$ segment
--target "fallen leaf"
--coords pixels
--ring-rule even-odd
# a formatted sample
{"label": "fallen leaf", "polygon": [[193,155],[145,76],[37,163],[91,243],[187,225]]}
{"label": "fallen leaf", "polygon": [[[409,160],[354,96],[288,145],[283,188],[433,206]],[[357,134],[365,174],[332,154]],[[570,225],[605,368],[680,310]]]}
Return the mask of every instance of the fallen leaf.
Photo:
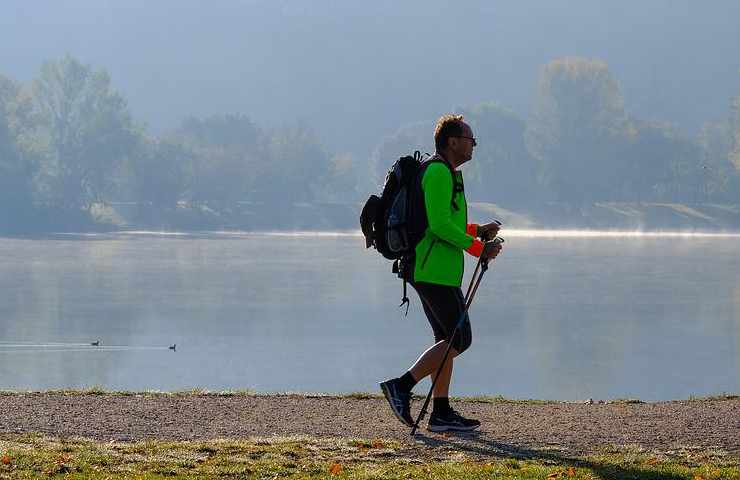
{"label": "fallen leaf", "polygon": [[379,440],[374,440],[372,443],[371,448],[376,449],[380,449],[384,448],[384,447],[383,443]]}
{"label": "fallen leaf", "polygon": [[11,459],[9,456],[5,455],[0,459],[0,460],[4,465],[8,465],[11,463]]}
{"label": "fallen leaf", "polygon": [[335,463],[331,465],[329,469],[329,473],[334,476],[338,475],[343,471],[342,467],[339,463]]}
{"label": "fallen leaf", "polygon": [[567,475],[570,477],[574,477],[576,473],[575,472],[575,468],[573,467],[569,467],[567,471]]}
{"label": "fallen leaf", "polygon": [[705,480],[703,476],[698,474],[696,475],[694,475],[693,480]]}
{"label": "fallen leaf", "polygon": [[659,461],[657,458],[652,458],[646,462],[649,465],[655,465],[660,462]]}

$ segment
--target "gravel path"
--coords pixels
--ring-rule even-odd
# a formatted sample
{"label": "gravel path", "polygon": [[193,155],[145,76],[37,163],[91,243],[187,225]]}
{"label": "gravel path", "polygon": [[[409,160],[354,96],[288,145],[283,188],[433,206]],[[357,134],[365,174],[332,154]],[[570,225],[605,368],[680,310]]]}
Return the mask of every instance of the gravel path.
{"label": "gravel path", "polygon": [[[455,451],[482,458],[501,455],[528,457],[544,450],[560,452],[565,455],[584,455],[612,446],[638,446],[656,453],[692,448],[725,452],[732,458],[740,459],[740,399],[688,401],[630,404],[626,403],[592,404],[559,403],[541,404],[455,402],[457,409],[482,421],[482,428],[477,434],[439,435],[423,430],[412,440],[407,429],[397,421],[382,397],[365,399],[290,395],[262,396],[172,395],[68,395],[49,393],[28,394],[0,394],[0,433],[40,432],[48,435],[82,437],[100,440],[132,441],[150,438],[176,440],[306,435],[329,438],[382,438],[398,440],[409,452],[422,448],[428,452]],[[414,401],[413,412],[420,408],[420,401]]]}

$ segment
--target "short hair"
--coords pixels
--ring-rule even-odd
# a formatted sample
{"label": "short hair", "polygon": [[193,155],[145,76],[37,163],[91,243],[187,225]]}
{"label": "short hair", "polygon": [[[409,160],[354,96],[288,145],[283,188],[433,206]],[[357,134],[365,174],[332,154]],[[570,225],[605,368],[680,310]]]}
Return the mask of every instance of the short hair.
{"label": "short hair", "polygon": [[434,138],[436,150],[441,150],[445,148],[450,137],[459,136],[463,134],[464,124],[464,119],[463,115],[446,114],[438,119],[435,129]]}

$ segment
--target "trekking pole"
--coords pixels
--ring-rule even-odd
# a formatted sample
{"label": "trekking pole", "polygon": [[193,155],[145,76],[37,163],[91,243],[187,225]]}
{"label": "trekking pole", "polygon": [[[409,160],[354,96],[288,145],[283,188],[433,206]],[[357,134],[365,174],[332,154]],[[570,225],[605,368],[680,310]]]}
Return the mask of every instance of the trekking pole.
{"label": "trekking pole", "polygon": [[482,263],[480,257],[478,262],[476,262],[476,266],[472,276],[471,277],[471,281],[468,288],[464,298],[464,304],[467,305],[469,297],[473,288],[474,280],[478,274],[480,268]]}
{"label": "trekking pole", "polygon": [[[465,295],[465,300],[464,301],[467,306],[468,301],[473,285],[473,279],[475,278],[482,263],[479,258],[479,260],[477,263],[473,274],[471,278],[471,282]],[[500,243],[504,243],[504,239],[500,237],[497,238],[496,235],[492,235],[488,233],[481,238],[485,241],[491,241],[495,240]],[[493,220],[500,226],[501,222],[497,220]],[[487,260],[486,263],[485,261],[487,269]]]}
{"label": "trekking pole", "polygon": [[[488,268],[489,259],[484,259],[482,256],[478,261],[466,295],[464,309],[459,320],[456,325],[450,338],[448,341],[448,345],[441,363],[435,375],[432,380],[432,384],[428,394],[409,435],[413,436],[418,428],[419,424],[427,412],[428,405],[430,401],[432,393],[442,369],[446,362],[455,337],[457,333],[462,327],[467,316],[467,313],[483,276]],[[500,237],[493,240],[503,242]]]}

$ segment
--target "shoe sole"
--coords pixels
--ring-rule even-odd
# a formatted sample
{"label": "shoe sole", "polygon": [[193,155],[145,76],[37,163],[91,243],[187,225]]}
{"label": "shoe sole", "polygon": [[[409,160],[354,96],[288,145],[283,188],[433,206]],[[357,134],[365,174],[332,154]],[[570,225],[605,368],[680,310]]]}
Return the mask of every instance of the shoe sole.
{"label": "shoe sole", "polygon": [[466,432],[472,431],[478,429],[480,425],[469,427],[447,426],[428,426],[427,429],[428,431],[437,432],[453,431]]}
{"label": "shoe sole", "polygon": [[393,405],[391,398],[390,392],[388,391],[387,386],[383,383],[379,383],[380,387],[392,411],[398,420],[402,422],[405,425],[411,427],[413,426],[413,424],[404,419],[396,410]]}

